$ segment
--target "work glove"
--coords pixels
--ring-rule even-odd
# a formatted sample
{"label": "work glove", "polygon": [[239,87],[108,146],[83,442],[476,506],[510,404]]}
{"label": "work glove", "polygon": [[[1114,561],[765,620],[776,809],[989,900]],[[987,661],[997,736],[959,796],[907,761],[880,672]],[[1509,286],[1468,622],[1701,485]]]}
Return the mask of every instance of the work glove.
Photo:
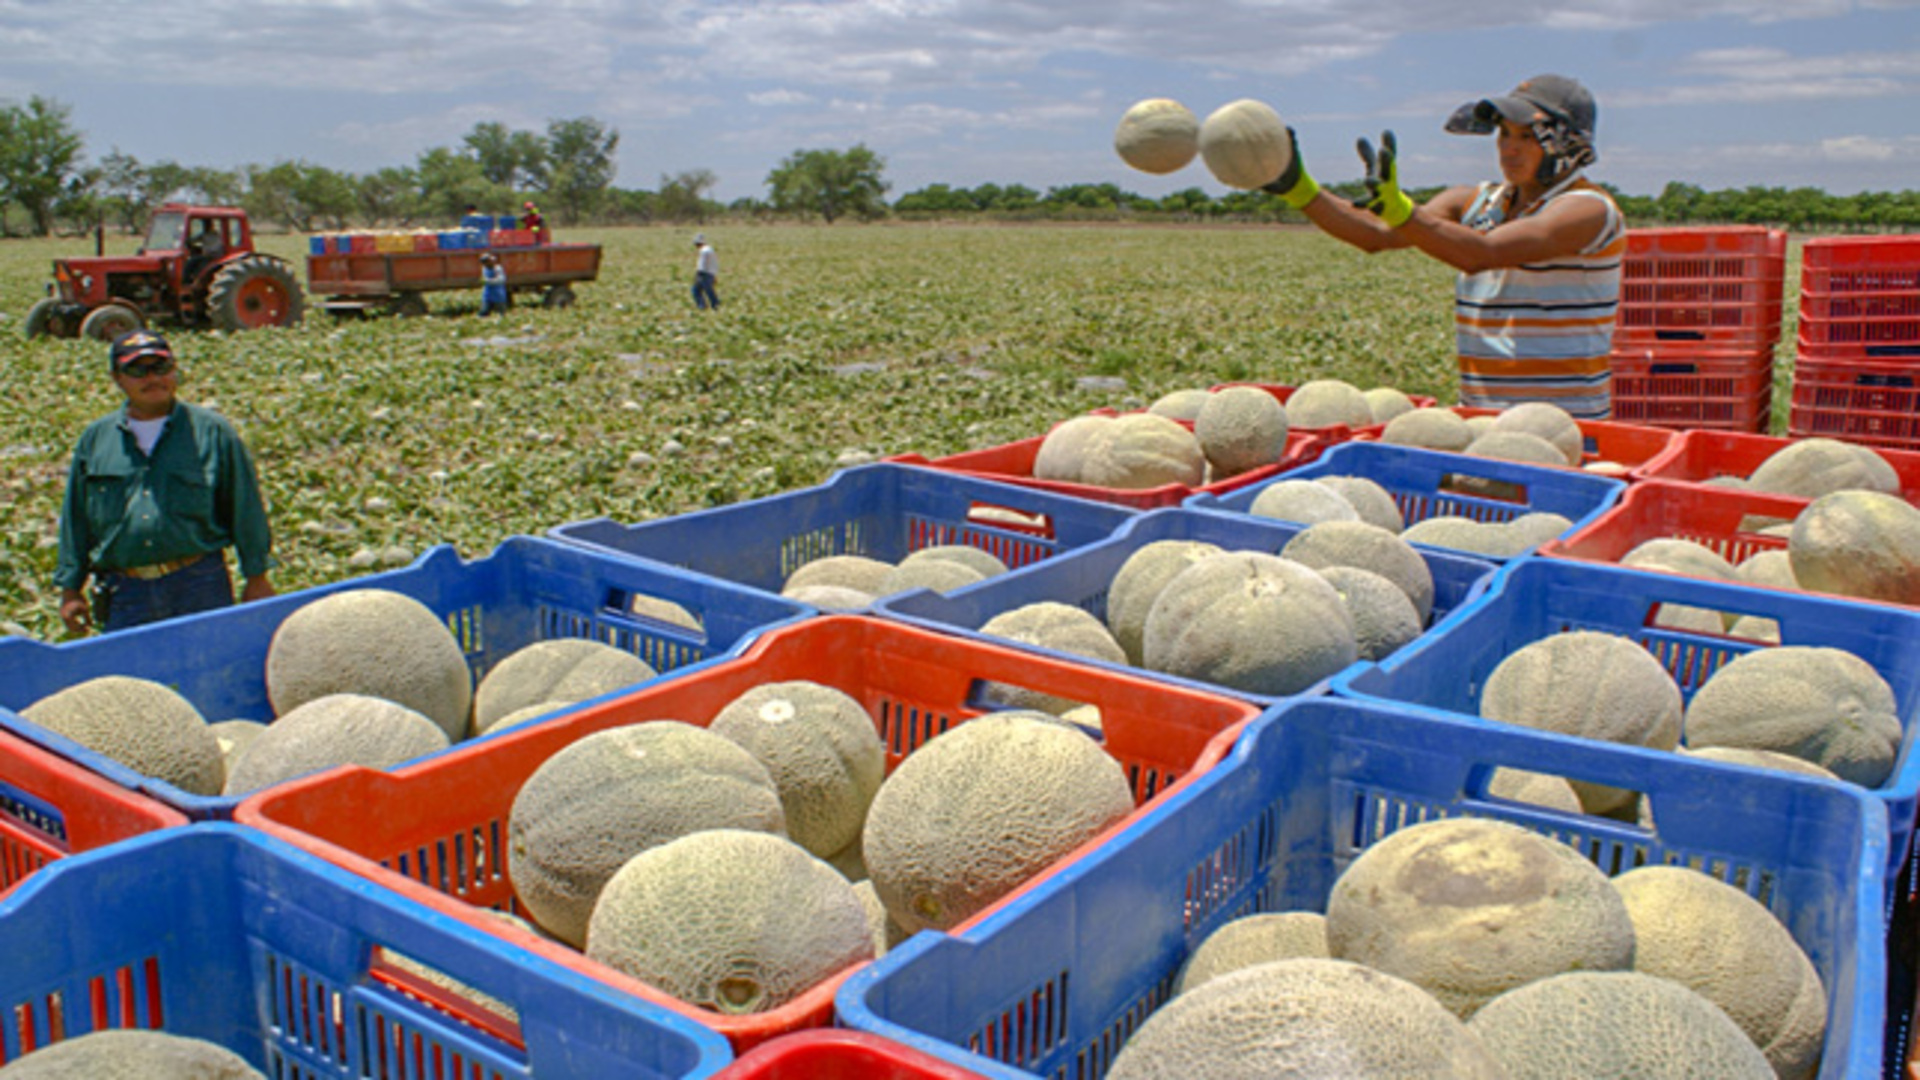
{"label": "work glove", "polygon": [[1294,210],[1303,210],[1320,191],[1319,184],[1305,171],[1293,127],[1288,126],[1287,130],[1290,146],[1289,164],[1278,178],[1264,185],[1263,190],[1279,195]]}
{"label": "work glove", "polygon": [[1398,184],[1395,137],[1391,131],[1384,131],[1381,137],[1381,145],[1377,153],[1365,137],[1358,140],[1356,148],[1366,167],[1365,183],[1368,195],[1353,200],[1355,206],[1372,212],[1391,228],[1398,228],[1410,218],[1414,209],[1413,203]]}

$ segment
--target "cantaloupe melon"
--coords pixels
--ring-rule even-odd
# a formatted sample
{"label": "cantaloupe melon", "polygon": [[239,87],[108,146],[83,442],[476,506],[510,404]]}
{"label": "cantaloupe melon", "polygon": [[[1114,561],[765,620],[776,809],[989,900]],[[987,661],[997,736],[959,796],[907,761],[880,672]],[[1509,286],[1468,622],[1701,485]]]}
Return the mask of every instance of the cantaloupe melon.
{"label": "cantaloupe melon", "polygon": [[474,696],[471,735],[486,731],[506,715],[543,702],[578,702],[649,680],[659,674],[650,664],[633,654],[596,640],[584,638],[553,638],[528,644],[500,660],[482,678]]}
{"label": "cantaloupe melon", "polygon": [[981,548],[966,544],[937,544],[916,550],[903,559],[899,565],[903,567],[927,560],[942,560],[959,563],[973,569],[983,578],[993,577],[1008,572],[1008,567],[999,557]]}
{"label": "cantaloupe melon", "polygon": [[694,631],[702,631],[704,628],[700,619],[682,605],[662,597],[635,594],[630,599],[628,605],[629,614]]}
{"label": "cantaloupe melon", "polygon": [[1584,458],[1584,436],[1575,419],[1559,406],[1543,402],[1524,402],[1506,408],[1496,416],[1491,428],[1492,432],[1521,432],[1536,435],[1555,446],[1561,453],[1564,464],[1578,466]]}
{"label": "cantaloupe melon", "polygon": [[565,701],[546,701],[524,706],[496,719],[477,734],[484,735],[506,730],[550,715],[577,703]]}
{"label": "cantaloupe melon", "polygon": [[636,854],[609,879],[593,909],[584,948],[587,956],[660,989],[682,1001],[727,1015],[760,1013],[779,1008],[838,971],[875,956],[867,915],[851,883],[789,839],[763,832],[717,828],[680,837]]}
{"label": "cantaloupe melon", "polygon": [[1250,386],[1226,386],[1211,394],[1195,420],[1193,432],[1211,469],[1211,480],[1218,481],[1278,462],[1284,457],[1289,429],[1288,414],[1277,398],[1266,390]]}
{"label": "cantaloupe melon", "polygon": [[1252,914],[1229,921],[1208,935],[1184,962],[1175,981],[1174,995],[1184,994],[1217,977],[1262,963],[1301,958],[1329,959],[1324,915],[1309,910]]}
{"label": "cantaloupe melon", "polygon": [[1685,985],[1720,1007],[1766,1056],[1777,1075],[1785,1080],[1805,1080],[1817,1074],[1826,1024],[1826,994],[1821,978],[1804,951],[1770,910],[1745,892],[1688,867],[1649,866],[1630,871],[1612,880],[1630,912],[1636,932],[1634,970]]}
{"label": "cantaloupe melon", "polygon": [[1033,476],[1038,479],[1076,483],[1083,482],[1084,461],[1095,438],[1111,426],[1114,418],[1102,415],[1085,415],[1063,421],[1049,430],[1038,449],[1032,471]]}
{"label": "cantaloupe melon", "polygon": [[1189,388],[1169,392],[1156,399],[1148,407],[1146,411],[1178,421],[1196,422],[1200,411],[1211,396],[1211,391],[1204,388]]}
{"label": "cantaloupe melon", "polygon": [[1489,819],[1440,819],[1402,828],[1364,849],[1334,883],[1325,912],[1330,954],[1406,979],[1426,989],[1463,1020],[1504,992],[1537,979],[1575,970],[1627,970],[1632,964],[1635,934],[1624,903],[1603,872],[1572,848],[1513,824]]}
{"label": "cantaloupe melon", "polygon": [[[1671,751],[1678,743],[1684,709],[1682,695],[1672,676],[1649,652],[1626,637],[1595,631],[1566,631],[1535,640],[1508,654],[1487,677],[1478,706],[1483,718],[1569,735]],[[1574,781],[1583,805],[1589,813],[1605,813],[1631,803],[1631,792],[1583,781]]]}
{"label": "cantaloupe melon", "polygon": [[709,829],[739,828],[785,835],[785,820],[778,790],[766,769],[742,747],[703,728],[671,720],[656,720],[597,731],[571,743],[540,764],[518,789],[508,815],[508,871],[520,903],[543,929],[578,948],[584,943],[592,907],[606,881],[633,855],[674,838]]}
{"label": "cantaloupe melon", "polygon": [[1249,506],[1249,513],[1257,516],[1306,524],[1340,520],[1353,521],[1361,520],[1358,510],[1334,488],[1308,479],[1281,479],[1263,487]]}
{"label": "cantaloupe melon", "polygon": [[[1731,583],[1740,583],[1740,572],[1717,552],[1697,541],[1672,537],[1660,537],[1643,541],[1620,558],[1620,565],[1637,569],[1652,570]],[[1722,612],[1676,604],[1662,604],[1657,625],[1696,632],[1717,633],[1724,631],[1737,615],[1730,618]]]}
{"label": "cantaloupe melon", "polygon": [[1495,770],[1488,782],[1488,795],[1573,814],[1584,813],[1578,794],[1566,777],[1504,767]]}
{"label": "cantaloupe melon", "polygon": [[443,730],[424,715],[385,699],[353,694],[336,694],[309,701],[281,716],[239,754],[227,774],[222,794],[236,797],[297,777],[342,764],[354,764],[376,769],[388,769],[412,759],[446,749],[450,744]]}
{"label": "cantaloupe melon", "polygon": [[211,1040],[157,1030],[102,1028],[42,1046],[0,1067],[0,1078],[7,1080],[265,1080],[264,1076],[238,1054]]}
{"label": "cantaloupe melon", "polygon": [[224,764],[229,768],[240,752],[268,726],[262,722],[245,719],[230,719],[209,725],[219,746]]}
{"label": "cantaloupe melon", "polygon": [[1790,555],[1783,549],[1769,549],[1757,552],[1739,563],[1735,568],[1737,578],[1745,583],[1776,588],[1794,589],[1800,587],[1793,575]]}
{"label": "cantaloupe melon", "polygon": [[829,858],[858,841],[867,808],[885,776],[885,751],[873,721],[859,701],[838,688],[806,680],[791,680],[762,684],[736,697],[712,719],[708,729],[739,744],[764,765],[779,791],[788,836],[817,857]]}
{"label": "cantaloupe melon", "polygon": [[1455,515],[1437,515],[1408,525],[1399,536],[1410,544],[1417,544],[1505,557],[1517,553],[1507,550],[1512,544],[1502,523],[1482,522]]}
{"label": "cantaloupe melon", "polygon": [[1378,526],[1362,522],[1333,521],[1311,525],[1289,540],[1282,550],[1282,556],[1315,569],[1337,566],[1350,566],[1370,571],[1390,580],[1408,596],[1423,624],[1433,611],[1434,583],[1431,569],[1417,551],[1401,537]]}
{"label": "cantaloupe melon", "polygon": [[1205,472],[1205,457],[1195,435],[1177,422],[1149,413],[1133,413],[1109,419],[1105,424],[1093,427],[1082,448],[1078,483],[1127,491],[1170,485],[1201,486]]}
{"label": "cantaloupe melon", "polygon": [[896,566],[880,584],[879,595],[884,596],[912,589],[928,589],[943,594],[985,580],[985,575],[973,566],[955,560],[934,558],[916,560],[905,560]]}
{"label": "cantaloupe melon", "polygon": [[1333,475],[1316,478],[1316,483],[1334,490],[1358,512],[1360,519],[1396,534],[1401,533],[1405,527],[1404,518],[1391,493],[1379,483],[1366,477],[1346,475]]}
{"label": "cantaloupe melon", "polygon": [[1295,388],[1286,401],[1285,408],[1292,426],[1300,428],[1317,428],[1342,425],[1352,428],[1369,426],[1373,423],[1372,411],[1364,393],[1350,383],[1338,379],[1321,378],[1310,380]]}
{"label": "cantaloupe melon", "polygon": [[[1118,664],[1128,664],[1128,657],[1104,622],[1080,607],[1055,601],[1037,601],[998,614],[979,627],[981,632],[1024,644]],[[1057,715],[1081,703],[1034,688],[989,682],[982,692],[989,700],[1015,708],[1036,710]]]}
{"label": "cantaloupe melon", "polygon": [[831,555],[812,560],[794,569],[783,584],[783,593],[790,594],[797,590],[815,587],[833,587],[851,590],[870,595],[878,595],[882,583],[893,568],[893,563],[861,555]]}
{"label": "cantaloupe melon", "polygon": [[1417,406],[1408,395],[1394,387],[1374,387],[1363,392],[1368,403],[1373,424],[1387,424],[1395,418],[1415,410]]}
{"label": "cantaloupe melon", "polygon": [[1136,103],[1123,114],[1114,134],[1114,146],[1118,155],[1131,167],[1152,174],[1172,173],[1186,166],[1198,154],[1200,121],[1185,105],[1168,98],[1151,98]]}
{"label": "cantaloupe melon", "polygon": [[868,593],[841,586],[823,585],[804,585],[797,588],[790,587],[782,591],[783,597],[827,611],[848,612],[862,610],[878,600],[877,594]]}
{"label": "cantaloupe melon", "polygon": [[1284,124],[1270,105],[1251,99],[1240,99],[1215,109],[1201,125],[1198,138],[1199,153],[1209,172],[1222,183],[1241,190],[1255,190],[1279,178],[1291,161],[1291,140]]}
{"label": "cantaloupe melon", "polygon": [[1813,499],[1843,490],[1863,490],[1897,495],[1901,489],[1897,471],[1872,448],[1825,438],[1806,438],[1791,441],[1765,459],[1747,479],[1745,487],[1749,490]]}
{"label": "cantaloupe melon", "polygon": [[150,680],[110,675],[83,681],[40,699],[19,712],[21,718],[58,734],[146,776],[162,780],[189,794],[216,796],[221,790],[225,771],[222,752],[214,732],[196,708],[171,688]]}
{"label": "cantaloupe melon", "polygon": [[1140,666],[1143,662],[1144,627],[1154,602],[1168,583],[1189,565],[1206,556],[1219,553],[1222,549],[1210,542],[1189,540],[1162,540],[1143,545],[1128,556],[1108,587],[1107,624],[1131,665]]}
{"label": "cantaloupe melon", "polygon": [[1505,523],[1501,546],[1507,554],[1516,555],[1531,551],[1539,546],[1568,532],[1573,526],[1573,522],[1565,516],[1550,512],[1535,511],[1518,516]]}
{"label": "cantaloupe melon", "polygon": [[1843,650],[1823,647],[1781,646],[1742,654],[1713,673],[1688,704],[1684,722],[1689,747],[1729,746],[1776,751],[1814,762],[1850,782],[1871,788],[1886,782],[1898,757],[1903,734],[1894,693],[1885,679],[1869,663]]}
{"label": "cantaloupe melon", "polygon": [[1355,964],[1332,959],[1301,958],[1258,965],[1220,976],[1176,998],[1148,1017],[1115,1057],[1106,1080],[1366,1080],[1429,1078],[1452,1080],[1505,1080],[1506,1075],[1477,1037],[1429,995],[1404,980]]}
{"label": "cantaloupe melon", "polygon": [[868,873],[892,918],[905,930],[950,929],[990,905],[1032,876],[1133,811],[1132,793],[1123,768],[1094,741],[1071,726],[1015,712],[981,715],[928,741],[896,767],[870,805],[862,840]]}
{"label": "cantaloupe melon", "polygon": [[1142,663],[1150,669],[1262,695],[1296,694],[1353,663],[1359,654],[1352,619],[1336,589],[1312,569],[1292,560],[1253,551],[1229,551],[1203,558],[1184,569],[1164,586],[1149,612],[1142,634]]}
{"label": "cantaloupe melon", "polygon": [[1502,1064],[1509,1080],[1766,1080],[1775,1076],[1765,1057],[1720,1008],[1678,983],[1636,972],[1573,972],[1542,979],[1503,994],[1478,1011],[1467,1026]]}
{"label": "cantaloupe melon", "polygon": [[1819,497],[1803,510],[1793,522],[1788,550],[1795,579],[1803,588],[1865,599],[1920,606],[1920,511],[1897,496],[1873,492],[1847,491]]}
{"label": "cantaloupe melon", "polygon": [[[1562,467],[1567,465],[1564,453],[1551,442],[1535,434],[1519,431],[1489,431],[1475,437],[1463,451],[1467,455],[1521,463]],[[1496,418],[1484,418],[1496,423]]]}
{"label": "cantaloupe melon", "polygon": [[1434,407],[1423,407],[1388,420],[1379,440],[1384,443],[1450,452],[1461,452],[1473,441],[1474,435],[1467,421],[1451,410]]}
{"label": "cantaloupe melon", "polygon": [[337,692],[382,697],[427,716],[441,726],[451,741],[467,734],[474,679],[460,645],[444,622],[419,600],[386,589],[362,588],[327,594],[293,611],[274,632],[266,657],[266,688],[276,715],[282,715],[305,703]]}
{"label": "cantaloupe melon", "polygon": [[1420,635],[1422,622],[1411,601],[1397,585],[1376,573],[1351,566],[1329,566],[1319,570],[1320,575],[1333,585],[1345,603],[1354,625],[1358,659],[1372,661],[1382,660]]}

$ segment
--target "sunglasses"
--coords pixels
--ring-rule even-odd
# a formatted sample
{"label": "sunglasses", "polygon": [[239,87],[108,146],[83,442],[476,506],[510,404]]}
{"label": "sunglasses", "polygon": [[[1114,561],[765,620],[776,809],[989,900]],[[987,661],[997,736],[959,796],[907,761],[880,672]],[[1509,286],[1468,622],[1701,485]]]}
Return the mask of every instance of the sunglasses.
{"label": "sunglasses", "polygon": [[166,375],[172,373],[175,367],[175,360],[170,357],[156,357],[144,361],[138,360],[122,365],[119,370],[122,375],[136,380],[153,375]]}

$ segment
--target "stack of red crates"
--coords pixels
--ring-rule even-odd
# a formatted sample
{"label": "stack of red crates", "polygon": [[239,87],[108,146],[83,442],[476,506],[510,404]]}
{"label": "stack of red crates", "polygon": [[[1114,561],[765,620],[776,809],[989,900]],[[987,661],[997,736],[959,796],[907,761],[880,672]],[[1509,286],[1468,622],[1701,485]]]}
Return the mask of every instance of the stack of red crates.
{"label": "stack of red crates", "polygon": [[1800,314],[1789,431],[1794,436],[1821,436],[1898,449],[1920,449],[1920,235],[1874,237],[1838,237],[1809,240],[1804,247]]}
{"label": "stack of red crates", "polygon": [[1771,420],[1773,360],[1781,326],[1786,233],[1755,226],[1631,229],[1622,266],[1622,283],[1611,356],[1613,420],[1666,427],[1768,432]]}

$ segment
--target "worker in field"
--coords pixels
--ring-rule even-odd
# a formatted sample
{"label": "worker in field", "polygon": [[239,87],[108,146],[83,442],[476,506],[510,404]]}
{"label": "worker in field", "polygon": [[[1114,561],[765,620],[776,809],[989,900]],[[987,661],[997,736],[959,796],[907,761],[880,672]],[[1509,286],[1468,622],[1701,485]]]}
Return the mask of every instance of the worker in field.
{"label": "worker in field", "polygon": [[717,310],[721,302],[715,289],[719,267],[717,254],[702,232],[694,237],[693,242],[697,250],[695,275],[692,291],[693,301],[700,310]]}
{"label": "worker in field", "polygon": [[1284,174],[1267,186],[1323,231],[1366,252],[1412,247],[1457,269],[1455,320],[1461,405],[1499,409],[1524,401],[1547,401],[1580,418],[1605,419],[1610,415],[1609,362],[1625,242],[1624,219],[1610,195],[1587,179],[1583,170],[1595,161],[1596,104],[1590,92],[1573,78],[1549,74],[1525,80],[1507,94],[1461,105],[1444,126],[1452,134],[1494,135],[1502,180],[1449,188],[1418,206],[1401,189],[1394,135],[1386,131],[1378,148],[1360,139],[1367,194],[1351,203],[1322,193],[1301,162],[1296,143]]}
{"label": "worker in field", "polygon": [[480,315],[484,317],[497,312],[504,315],[509,310],[509,296],[506,273],[497,256],[490,252],[481,255],[479,260],[481,268],[482,288]]}
{"label": "worker in field", "polygon": [[[86,427],[72,457],[59,528],[59,549],[54,581],[61,591],[60,615],[71,632],[110,631],[226,606],[235,601],[223,550],[236,548],[246,601],[270,597],[271,536],[250,453],[229,422],[214,412],[177,399],[178,363],[167,341],[151,331],[137,330],[116,338],[109,350],[110,373],[125,405]],[[91,578],[92,596],[83,591]]]}
{"label": "worker in field", "polygon": [[538,244],[545,244],[547,237],[543,218],[534,202],[530,200],[523,203],[523,212],[521,218],[521,227],[533,233],[533,243]]}

